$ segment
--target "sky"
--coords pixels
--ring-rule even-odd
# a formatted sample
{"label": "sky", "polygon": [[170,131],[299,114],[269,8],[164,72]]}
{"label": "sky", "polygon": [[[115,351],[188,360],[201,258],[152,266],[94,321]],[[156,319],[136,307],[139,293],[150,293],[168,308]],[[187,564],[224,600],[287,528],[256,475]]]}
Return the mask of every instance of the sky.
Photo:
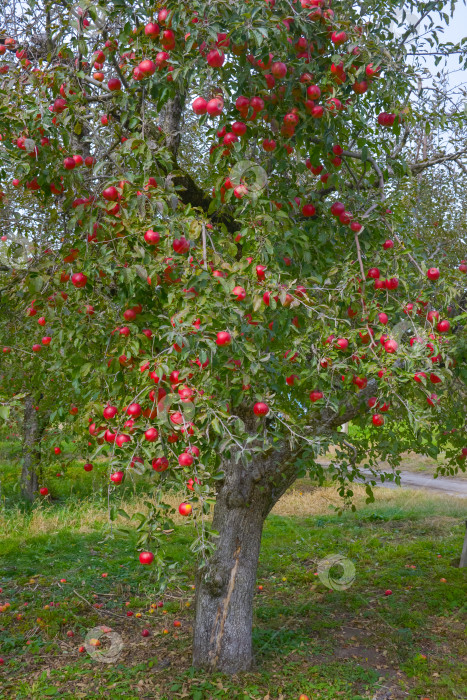
{"label": "sky", "polygon": [[[467,36],[467,7],[463,4],[462,0],[457,0],[453,17],[450,21],[449,25],[440,39],[444,42],[449,41],[455,43],[459,41],[465,36]],[[463,83],[467,83],[467,72],[462,69],[459,64],[457,55],[454,55],[445,61],[443,60],[436,68],[434,61],[430,56],[426,58],[427,66],[433,74],[436,74],[440,69],[446,65],[450,73],[449,82],[452,87],[459,86]],[[446,5],[446,11],[449,15],[449,5]]]}

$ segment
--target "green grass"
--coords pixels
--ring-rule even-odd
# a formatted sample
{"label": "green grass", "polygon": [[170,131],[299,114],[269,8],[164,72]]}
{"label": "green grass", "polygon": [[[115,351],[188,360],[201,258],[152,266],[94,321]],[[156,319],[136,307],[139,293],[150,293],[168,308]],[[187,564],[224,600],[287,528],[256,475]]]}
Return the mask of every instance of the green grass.
{"label": "green grass", "polygon": [[[94,469],[90,472],[84,472],[85,459],[77,457],[75,445],[61,442],[62,453],[57,456],[50,452],[43,455],[40,478],[40,484],[48,487],[51,499],[55,502],[69,503],[75,501],[92,498],[100,501],[107,496],[107,489],[109,481],[109,461],[105,457],[99,456],[93,463]],[[19,485],[19,474],[21,470],[21,447],[19,443],[12,440],[0,440],[0,504],[11,507],[15,505],[23,511],[29,506],[21,500]],[[153,472],[142,476],[135,474],[133,479],[127,479],[119,490],[123,499],[139,494],[144,494],[147,490],[147,485],[154,481],[157,475]]]}
{"label": "green grass", "polygon": [[[303,692],[315,700],[359,700],[382,697],[437,700],[466,699],[465,632],[467,572],[450,565],[460,554],[464,532],[465,502],[434,498],[411,499],[409,491],[340,516],[324,507],[319,514],[308,515],[304,506],[299,517],[269,516],[265,527],[257,579],[264,589],[256,595],[254,630],[256,670],[237,678],[195,672],[190,666],[194,592],[194,561],[190,552],[191,526],[186,524],[167,537],[166,555],[181,568],[162,595],[150,569],[138,565],[134,534],[125,537],[116,530],[111,538],[105,521],[94,516],[106,504],[100,492],[84,497],[57,495],[54,502],[21,509],[12,494],[0,511],[5,526],[0,541],[0,602],[11,606],[0,613],[0,655],[6,661],[0,668],[0,698],[141,698],[205,700],[215,698],[294,700]],[[104,624],[119,633],[124,646],[114,663],[104,663],[79,650],[90,630]],[[355,568],[355,581],[345,590],[328,589],[316,574],[318,562],[336,552],[350,560]],[[67,468],[63,494],[74,485]],[[136,497],[130,488],[124,497],[130,506]],[[0,466],[2,474],[15,471],[9,454],[7,470]],[[142,628],[149,628],[151,637],[141,637]],[[174,619],[182,622],[180,629],[173,628]],[[149,611],[161,599],[164,606]],[[339,580],[341,568],[331,570]]]}

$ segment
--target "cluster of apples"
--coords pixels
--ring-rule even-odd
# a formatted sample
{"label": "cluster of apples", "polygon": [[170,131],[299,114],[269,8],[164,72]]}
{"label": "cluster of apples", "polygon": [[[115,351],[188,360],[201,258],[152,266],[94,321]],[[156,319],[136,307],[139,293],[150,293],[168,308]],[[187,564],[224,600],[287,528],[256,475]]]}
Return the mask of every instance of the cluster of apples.
{"label": "cluster of apples", "polygon": [[[126,407],[123,412],[126,419],[122,426],[126,433],[120,431],[120,429],[114,430],[104,425],[100,426],[93,421],[89,427],[89,432],[92,437],[96,437],[100,445],[104,442],[111,444],[115,443],[119,448],[132,441],[134,434],[138,430],[137,440],[143,440],[147,443],[156,443],[160,437],[158,428],[138,425],[138,419],[154,420],[164,408],[164,397],[168,394],[163,387],[159,386],[157,390],[150,390],[149,395],[152,406],[144,410],[141,404],[135,402]],[[179,433],[175,431],[180,428],[180,433],[188,437],[194,434],[194,427],[192,423],[186,423],[180,411],[170,411],[170,420],[173,427],[171,432],[167,437],[167,441],[172,444],[179,441]],[[182,402],[191,402],[195,392],[188,386],[181,384],[178,370],[174,370],[170,376],[172,391],[177,391]],[[195,445],[189,444],[178,456],[179,467],[189,468],[200,455],[199,448]],[[165,455],[156,457],[152,461],[152,468],[158,472],[162,472],[169,468],[169,461]],[[119,412],[116,406],[108,405],[103,409],[103,417],[107,422],[116,419]],[[110,475],[111,481],[116,484],[122,483],[125,473],[119,470]],[[166,379],[165,375],[160,379],[155,371],[150,373],[151,378],[158,384]],[[193,483],[200,483],[196,480],[191,479],[188,483],[188,489],[193,490]],[[131,467],[137,462],[143,463],[142,459],[134,456]],[[93,466],[87,463],[84,470],[91,471]]]}
{"label": "cluster of apples", "polygon": [[[279,133],[287,140],[292,137],[299,122],[303,117],[298,106],[290,107],[283,117],[277,117],[275,107],[282,104],[287,91],[286,85],[280,81],[294,79],[298,84],[292,91],[295,101],[302,104],[307,114],[317,119],[323,118],[325,112],[336,113],[344,110],[351,99],[344,103],[335,96],[324,100],[324,104],[315,103],[327,92],[332,92],[332,87],[324,70],[322,85],[316,84],[312,74],[304,72],[298,77],[294,76],[295,68],[284,60],[278,60],[271,52],[268,58],[257,59],[250,53],[246,59],[259,71],[269,90],[276,88],[276,92],[257,94],[251,97],[241,95],[236,98],[235,105],[243,121],[222,126],[217,132],[220,143],[211,146],[211,152],[222,146],[224,157],[232,153],[232,145],[247,134],[247,120],[253,126],[261,121],[266,124],[283,120]],[[345,31],[333,28],[326,20],[337,23],[332,9],[324,9],[328,3],[320,1],[308,17],[324,23],[322,40],[326,36],[333,46],[333,51],[347,42],[349,37]],[[221,94],[209,99],[199,96],[191,103],[194,113],[201,116],[207,113],[213,118],[219,116],[224,110],[224,101]],[[286,39],[295,55],[290,56],[292,60],[296,57],[309,62],[311,54],[317,51],[317,46],[301,35],[295,42],[290,36]],[[368,89],[369,83],[380,76],[380,68],[369,62],[365,67],[365,80],[356,79],[352,87],[355,95],[363,95]],[[344,55],[341,63],[331,65],[330,72],[338,85],[344,84],[348,78],[343,69]],[[216,68],[223,64],[220,48],[215,48],[209,53],[208,62]],[[269,153],[275,151],[278,146],[277,138],[268,136],[261,141],[263,149]],[[241,183],[234,188],[234,196],[241,200],[246,193],[246,183]],[[228,36],[219,32],[216,47],[229,47]],[[316,212],[313,204],[304,204],[303,216],[314,216]],[[288,16],[282,23],[292,35],[294,20]],[[348,222],[354,231],[359,232],[363,227],[357,222]],[[290,156],[294,151],[293,145],[284,142],[284,148]],[[353,47],[352,54],[360,61],[360,49]],[[234,55],[240,55],[242,47],[231,47]],[[336,152],[334,160],[335,167],[339,167],[341,160]],[[261,131],[260,126],[250,134],[256,138]],[[305,95],[300,91],[299,85],[306,85]],[[322,177],[323,182],[327,181],[329,174],[325,173]],[[361,66],[353,65],[351,69],[357,72]],[[322,56],[325,51],[323,47],[318,51]],[[396,116],[392,114],[388,116],[389,121]],[[228,178],[224,188],[228,189]],[[388,119],[382,123],[389,125]],[[221,189],[221,198],[224,193]]]}

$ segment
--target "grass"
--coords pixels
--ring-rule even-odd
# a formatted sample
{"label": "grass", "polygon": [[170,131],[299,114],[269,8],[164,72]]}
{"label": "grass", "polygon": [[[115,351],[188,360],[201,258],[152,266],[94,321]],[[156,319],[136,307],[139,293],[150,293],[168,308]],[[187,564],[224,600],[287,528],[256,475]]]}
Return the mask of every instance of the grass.
{"label": "grass", "polygon": [[[37,700],[44,698],[139,698],[207,700],[217,698],[293,700],[303,693],[316,700],[353,700],[393,698],[445,700],[466,698],[465,627],[467,571],[451,566],[462,550],[466,501],[418,492],[378,489],[374,503],[366,506],[363,486],[355,489],[358,512],[335,513],[339,498],[333,488],[315,488],[307,481],[300,482],[282,498],[265,524],[258,578],[254,625],[255,671],[236,678],[197,672],[190,668],[194,594],[194,561],[189,549],[193,529],[186,522],[166,537],[166,554],[182,568],[162,596],[150,569],[138,565],[134,534],[109,537],[103,491],[90,492],[91,481],[85,481],[79,464],[72,465],[51,489],[56,500],[21,508],[10,487],[4,487],[4,501],[0,513],[0,603],[11,605],[0,613],[0,655],[6,661],[0,668],[0,697]],[[355,568],[354,582],[344,589],[317,576],[318,562],[336,553],[348,559]],[[113,630],[122,646],[113,663],[100,662],[92,645],[82,654],[78,650],[88,640],[99,635],[102,624]],[[141,492],[145,481],[138,481],[121,496],[129,513],[143,508]],[[0,466],[3,485],[19,468],[10,452],[7,467]],[[80,497],[73,477],[74,468],[88,491]],[[332,580],[339,581],[343,571],[338,565],[330,570]],[[98,653],[109,650],[109,639],[103,635]],[[150,629],[150,637],[140,635],[143,628]],[[181,499],[173,493],[174,505]]]}

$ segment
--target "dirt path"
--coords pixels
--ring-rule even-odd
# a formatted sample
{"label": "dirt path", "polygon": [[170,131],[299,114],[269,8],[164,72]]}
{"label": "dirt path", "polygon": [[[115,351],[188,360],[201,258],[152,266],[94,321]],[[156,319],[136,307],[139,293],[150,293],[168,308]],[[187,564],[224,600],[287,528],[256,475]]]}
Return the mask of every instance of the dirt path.
{"label": "dirt path", "polygon": [[[401,470],[401,488],[421,489],[447,495],[451,495],[463,498],[467,498],[467,483],[465,480],[439,477],[437,479],[417,473]],[[377,486],[396,489],[400,488],[397,484],[388,481],[384,483],[377,483]],[[370,475],[372,473],[368,470],[361,470],[366,474]],[[362,483],[369,479],[361,479]]]}

